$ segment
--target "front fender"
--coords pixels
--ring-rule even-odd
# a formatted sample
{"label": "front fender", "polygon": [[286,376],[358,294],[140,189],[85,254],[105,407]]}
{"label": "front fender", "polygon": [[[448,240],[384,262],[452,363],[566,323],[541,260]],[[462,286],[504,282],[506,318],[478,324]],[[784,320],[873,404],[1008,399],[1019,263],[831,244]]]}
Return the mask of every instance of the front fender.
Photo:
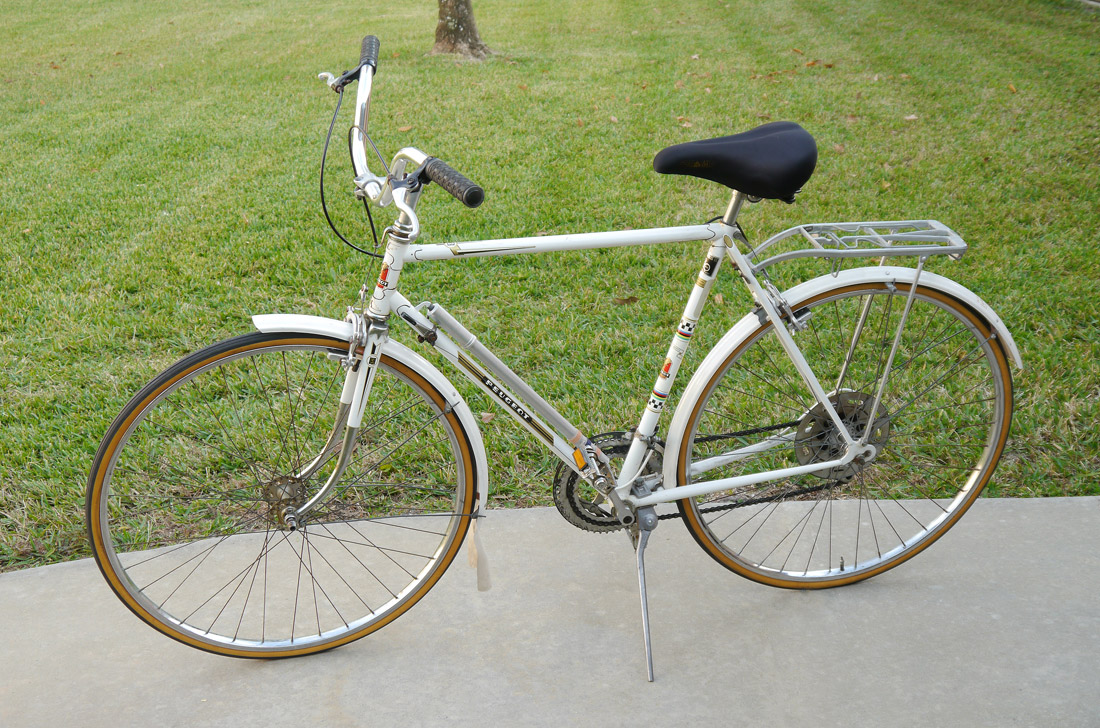
{"label": "front fender", "polygon": [[[440,392],[448,404],[453,408],[469,439],[473,452],[479,499],[479,512],[485,513],[488,490],[488,469],[483,440],[477,420],[464,400],[448,379],[429,362],[410,348],[392,339],[387,339],[382,353],[407,366],[421,376]],[[265,333],[303,333],[326,336],[349,342],[353,335],[354,327],[350,322],[314,316],[290,314],[268,314],[253,316],[253,322],[257,329]]]}

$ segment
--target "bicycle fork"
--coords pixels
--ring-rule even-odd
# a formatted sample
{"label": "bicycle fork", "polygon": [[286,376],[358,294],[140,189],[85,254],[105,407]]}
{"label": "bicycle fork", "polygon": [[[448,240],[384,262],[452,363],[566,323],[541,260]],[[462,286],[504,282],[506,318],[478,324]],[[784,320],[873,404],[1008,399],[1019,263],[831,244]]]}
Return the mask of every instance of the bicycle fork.
{"label": "bicycle fork", "polygon": [[[294,477],[301,482],[315,474],[328,459],[332,452],[339,450],[336,466],[322,487],[307,501],[297,508],[289,505],[280,516],[289,530],[296,530],[304,517],[325,499],[342,476],[350,461],[362,422],[384,344],[388,336],[388,326],[376,322],[371,323],[365,334],[353,338],[346,361],[350,362],[341,394],[339,408],[332,432],[321,452]],[[353,313],[357,318],[357,329],[361,329],[365,317]],[[342,430],[343,435],[341,443],[337,444]],[[360,351],[358,344],[362,339],[363,343]],[[356,359],[357,350],[363,354]]]}

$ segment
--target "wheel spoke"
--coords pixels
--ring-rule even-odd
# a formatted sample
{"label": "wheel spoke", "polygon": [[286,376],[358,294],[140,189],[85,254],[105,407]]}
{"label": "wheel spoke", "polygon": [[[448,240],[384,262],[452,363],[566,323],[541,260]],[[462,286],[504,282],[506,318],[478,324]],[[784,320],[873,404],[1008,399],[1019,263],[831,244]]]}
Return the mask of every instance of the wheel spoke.
{"label": "wheel spoke", "polygon": [[[747,577],[788,586],[829,586],[861,579],[893,566],[936,539],[977,496],[992,472],[1011,402],[1003,351],[992,345],[974,311],[943,296],[917,287],[900,340],[896,338],[908,291],[890,292],[881,284],[864,284],[840,289],[794,308],[811,311],[807,327],[795,341],[820,381],[837,383],[829,398],[851,434],[858,439],[867,429],[875,450],[868,460],[818,473],[687,499],[682,504],[696,540],[719,562]],[[721,457],[760,442],[760,437],[722,438],[725,431],[776,421],[788,407],[800,378],[777,345],[770,324],[747,336],[730,354],[713,359],[725,363],[702,388],[704,401],[681,403],[696,413],[682,444],[689,482],[695,476],[728,478],[832,460],[844,452],[844,444],[819,403],[800,411],[791,441],[725,461]],[[870,422],[870,404],[885,376],[886,384],[874,423]],[[887,367],[895,340],[900,344],[892,365]]]}
{"label": "wheel spoke", "polygon": [[206,650],[238,655],[297,654],[324,649],[376,630],[423,596],[454,557],[476,507],[469,441],[442,396],[417,374],[383,356],[371,391],[370,414],[358,432],[360,443],[340,481],[293,532],[282,523],[282,513],[311,499],[332,469],[341,448],[329,446],[341,409],[335,395],[345,372],[327,353],[347,351],[347,344],[305,334],[275,335],[256,333],[215,346],[168,369],[132,403],[105,439],[113,449],[95,466],[103,472],[90,478],[91,524],[104,545],[96,554],[138,604],[138,616]]}

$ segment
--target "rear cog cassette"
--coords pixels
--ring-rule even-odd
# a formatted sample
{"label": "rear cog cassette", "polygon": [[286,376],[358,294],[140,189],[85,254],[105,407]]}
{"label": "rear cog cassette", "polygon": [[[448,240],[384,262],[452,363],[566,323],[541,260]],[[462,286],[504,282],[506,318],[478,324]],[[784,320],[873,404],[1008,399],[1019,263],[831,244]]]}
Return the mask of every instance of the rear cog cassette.
{"label": "rear cog cassette", "polygon": [[[876,448],[876,455],[871,459],[811,472],[814,476],[828,480],[835,480],[843,483],[849,481],[881,452],[890,438],[891,418],[883,413],[870,425],[871,411],[875,397],[866,393],[850,390],[843,390],[831,394],[828,398],[853,439],[860,440],[869,428],[868,443]],[[822,404],[818,403],[804,415],[798,426],[798,433],[795,439],[795,452],[801,466],[840,458],[844,453],[845,445],[838,430],[826,413]],[[880,405],[879,413],[886,408]]]}
{"label": "rear cog cassette", "polygon": [[[587,531],[599,533],[607,533],[626,528],[614,514],[610,501],[584,479],[564,464],[559,464],[554,474],[553,497],[557,509],[570,524]],[[633,439],[633,432],[610,432],[594,436],[592,441],[611,461],[615,470],[628,451]],[[643,472],[647,474],[658,474],[661,469],[661,451],[658,445],[647,462]]]}

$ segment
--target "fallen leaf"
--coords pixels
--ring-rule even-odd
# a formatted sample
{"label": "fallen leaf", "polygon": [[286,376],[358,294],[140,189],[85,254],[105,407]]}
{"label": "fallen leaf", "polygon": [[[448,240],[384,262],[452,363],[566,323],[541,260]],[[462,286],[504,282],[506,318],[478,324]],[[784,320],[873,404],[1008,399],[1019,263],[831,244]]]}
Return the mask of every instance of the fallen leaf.
{"label": "fallen leaf", "polygon": [[684,83],[683,80],[677,80],[674,85],[676,89],[680,89],[684,87]]}
{"label": "fallen leaf", "polygon": [[797,48],[792,48],[791,51],[800,55],[804,55],[802,50],[801,50]]}
{"label": "fallen leaf", "polygon": [[485,412],[481,412],[479,416],[482,423],[487,423],[491,421],[496,417],[495,413]]}
{"label": "fallen leaf", "polygon": [[705,87],[704,89],[705,93],[712,93],[712,89],[709,87]]}
{"label": "fallen leaf", "polygon": [[583,127],[584,123],[582,119],[577,117],[576,124],[579,127]]}
{"label": "fallen leaf", "polygon": [[518,87],[520,90],[524,90],[524,91],[528,90],[529,87],[525,84],[519,84]]}
{"label": "fallen leaf", "polygon": [[627,305],[632,304],[638,301],[638,297],[634,296],[629,296],[625,298],[613,298],[612,301],[617,305]]}
{"label": "fallen leaf", "polygon": [[904,120],[909,121],[914,121],[918,119],[918,116],[914,114],[911,114],[904,117]]}
{"label": "fallen leaf", "polygon": [[1009,84],[1008,87],[1011,93],[1015,93],[1014,94],[1018,92],[1016,88],[1013,84]]}
{"label": "fallen leaf", "polygon": [[689,128],[693,127],[693,126],[692,122],[688,121],[684,121],[681,126],[685,128]]}
{"label": "fallen leaf", "polygon": [[757,117],[763,120],[771,119],[771,115],[766,113],[759,113],[758,112]]}
{"label": "fallen leaf", "polygon": [[846,116],[846,121],[849,123],[854,123],[858,121],[859,121],[859,117],[855,115],[850,114]]}
{"label": "fallen leaf", "polygon": [[534,236],[544,236],[549,235],[549,231],[537,231]]}
{"label": "fallen leaf", "polygon": [[407,132],[412,130],[414,128],[410,125],[406,125],[398,128],[399,133],[400,132]]}
{"label": "fallen leaf", "polygon": [[717,293],[714,297],[714,302],[719,305],[724,304],[724,298],[722,294],[721,293]]}
{"label": "fallen leaf", "polygon": [[612,115],[611,117],[610,115],[610,121],[613,123],[618,123],[619,120],[618,120],[616,116]]}
{"label": "fallen leaf", "polygon": [[693,54],[691,57],[692,60],[699,60],[700,58],[699,54]]}
{"label": "fallen leaf", "polygon": [[807,62],[803,65],[806,67],[811,67],[821,64],[820,60],[815,59]]}
{"label": "fallen leaf", "polygon": [[881,186],[884,191],[891,187],[891,183],[888,181],[882,181]]}
{"label": "fallen leaf", "polygon": [[832,68],[836,65],[833,63],[827,63],[823,65],[826,68]]}
{"label": "fallen leaf", "polygon": [[845,151],[845,146],[841,144],[834,144],[833,147],[834,151],[839,154],[843,154]]}
{"label": "fallen leaf", "polygon": [[31,232],[31,228],[27,228],[22,231],[24,234],[29,233]]}

